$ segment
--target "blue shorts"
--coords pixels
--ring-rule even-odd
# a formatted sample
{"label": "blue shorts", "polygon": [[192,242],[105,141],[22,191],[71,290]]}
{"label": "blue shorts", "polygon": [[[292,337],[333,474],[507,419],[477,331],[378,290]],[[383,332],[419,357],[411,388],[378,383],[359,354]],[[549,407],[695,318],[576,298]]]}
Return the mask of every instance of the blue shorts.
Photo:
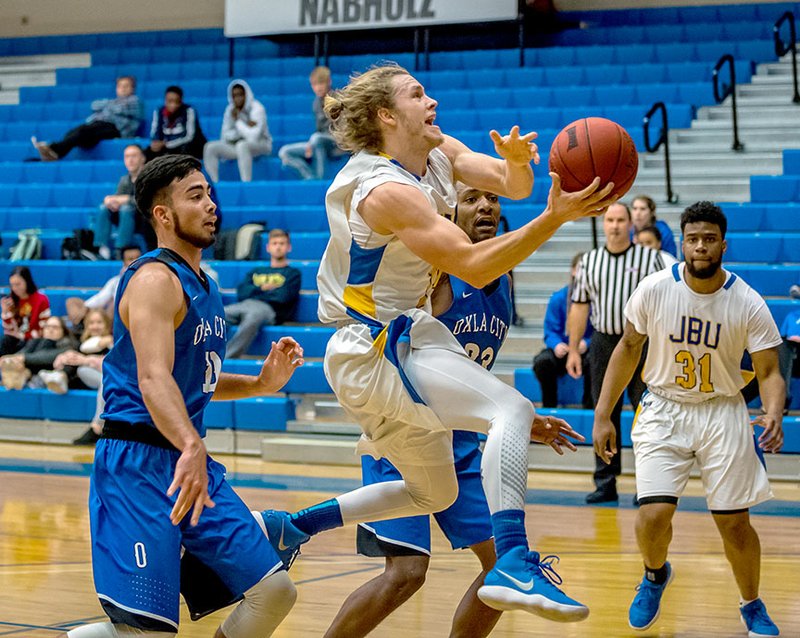
{"label": "blue shorts", "polygon": [[[463,549],[492,538],[491,518],[481,480],[480,469],[482,455],[477,434],[472,432],[453,431],[453,445],[459,492],[456,501],[447,509],[433,515],[437,523],[450,542],[453,549]],[[430,516],[424,515],[360,524],[357,537],[357,549],[360,554],[368,556],[390,556],[431,554],[431,540]],[[362,459],[362,477],[364,485],[403,479],[393,464],[385,459],[376,460],[366,454]]]}
{"label": "blue shorts", "polygon": [[209,458],[207,462],[209,483],[208,492],[216,507],[204,509],[196,528],[190,525],[190,513],[175,527],[168,517],[178,495],[167,497],[166,492],[172,481],[179,453],[143,443],[111,439],[102,439],[97,443],[89,497],[93,569],[96,592],[105,611],[113,623],[123,623],[143,630],[177,632],[179,620],[180,561],[182,545],[216,572],[234,595],[241,595],[269,574],[282,568],[282,564],[248,508],[225,481],[225,467]]}

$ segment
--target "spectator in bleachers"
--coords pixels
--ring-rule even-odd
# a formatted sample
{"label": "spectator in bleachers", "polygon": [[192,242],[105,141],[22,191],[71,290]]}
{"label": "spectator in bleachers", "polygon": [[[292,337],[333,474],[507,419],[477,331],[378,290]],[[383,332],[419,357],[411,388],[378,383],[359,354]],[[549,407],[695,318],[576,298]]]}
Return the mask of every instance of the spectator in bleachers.
{"label": "spectator in bleachers", "polygon": [[128,266],[141,256],[142,252],[138,245],[127,245],[120,249],[122,263],[122,267],[119,274],[113,276],[104,284],[100,291],[85,301],[79,297],[71,297],[66,299],[67,318],[75,334],[83,335],[84,321],[89,309],[99,309],[109,314],[113,314],[114,303],[117,289],[121,275]]}
{"label": "spectator in bleachers", "polygon": [[39,142],[34,136],[31,140],[43,161],[55,161],[63,158],[76,146],[86,149],[94,148],[101,140],[117,138],[129,138],[135,136],[143,120],[143,104],[135,93],[136,81],[133,76],[120,76],[116,82],[116,98],[95,100],[90,104],[93,112],[84,123],[68,131],[62,140],[48,143]]}
{"label": "spectator in bleachers", "polygon": [[173,85],[166,88],[164,105],[153,112],[150,135],[151,139],[150,146],[144,151],[147,161],[166,154],[187,154],[202,160],[204,146],[207,140],[202,130],[198,114],[192,106],[183,102],[183,90],[178,86]]}
{"label": "spectator in bleachers", "polygon": [[654,226],[658,228],[661,234],[661,250],[665,251],[677,258],[677,246],[675,242],[673,233],[669,226],[664,221],[656,219],[656,203],[652,198],[646,195],[637,195],[633,200],[630,208],[632,216],[633,226],[629,237],[633,240],[635,232],[649,226]]}
{"label": "spectator in bleachers", "polygon": [[87,313],[84,332],[78,350],[68,350],[58,355],[53,362],[53,369],[42,371],[38,375],[48,390],[58,394],[65,394],[69,388],[78,389],[99,389],[102,377],[102,360],[113,344],[111,316],[99,309],[94,309]]}
{"label": "spectator in bleachers", "polygon": [[[543,408],[557,408],[559,403],[558,388],[558,378],[566,375],[566,363],[569,350],[569,340],[565,330],[575,275],[583,253],[578,253],[572,258],[571,267],[570,284],[554,292],[548,303],[544,321],[544,336],[545,348],[533,359],[533,370],[541,386]],[[591,324],[587,322],[585,331],[579,345],[579,351],[582,357],[583,385],[582,406],[586,409],[593,409],[588,358],[588,348],[593,330]]]}
{"label": "spectator in bleachers", "polygon": [[111,242],[112,225],[117,227],[117,234],[115,244],[119,246],[126,246],[132,243],[134,234],[137,228],[137,217],[134,199],[134,184],[146,161],[144,152],[138,145],[130,144],[124,150],[123,160],[127,173],[120,178],[115,194],[107,195],[99,207],[94,226],[94,240],[100,256],[104,259],[112,259]]}
{"label": "spectator in bleachers", "polygon": [[267,251],[270,255],[270,265],[252,270],[237,288],[238,303],[225,306],[225,315],[227,323],[240,326],[227,345],[226,356],[230,358],[236,358],[246,353],[262,326],[280,324],[291,318],[298,302],[301,282],[301,272],[288,264],[288,254],[291,250],[290,236],[285,230],[274,229],[269,232]]}
{"label": "spectator in bleachers", "polygon": [[50,305],[48,297],[39,291],[27,266],[15,267],[9,277],[10,294],[0,299],[0,307],[2,311],[2,318],[3,336],[0,345],[0,356],[17,353],[29,340],[42,337],[42,326],[44,322],[50,315]]}
{"label": "spectator in bleachers", "polygon": [[786,384],[786,405],[787,409],[791,405],[792,397],[790,394],[791,377],[800,377],[800,310],[796,310],[786,316],[781,326],[781,335],[783,338],[783,343],[779,351],[781,368]]}
{"label": "spectator in bleachers", "polygon": [[219,159],[237,160],[241,182],[252,182],[252,165],[254,156],[269,155],[272,151],[272,139],[268,127],[266,110],[261,102],[256,100],[249,85],[243,80],[235,79],[228,86],[228,105],[224,113],[220,140],[209,142],[204,147],[203,160],[206,171],[213,182],[219,181]]}
{"label": "spectator in bleachers", "polygon": [[634,243],[641,244],[659,252],[665,268],[669,267],[678,262],[677,258],[670,253],[662,249],[663,241],[661,232],[657,226],[647,226],[635,231],[634,236]]}
{"label": "spectator in bleachers", "polygon": [[3,385],[8,389],[22,389],[31,378],[35,378],[38,373],[43,370],[52,369],[56,357],[63,352],[76,347],[77,343],[74,337],[69,331],[62,318],[55,316],[51,316],[44,322],[41,337],[29,340],[18,353],[0,358],[0,368]]}
{"label": "spectator in bleachers", "polygon": [[284,166],[290,167],[296,170],[303,179],[323,179],[327,162],[331,158],[340,156],[344,153],[337,145],[330,131],[330,122],[324,111],[324,101],[331,89],[331,73],[328,67],[318,66],[312,70],[309,79],[315,97],[312,104],[312,110],[315,121],[315,131],[307,141],[288,144],[281,147],[279,151],[279,156]]}

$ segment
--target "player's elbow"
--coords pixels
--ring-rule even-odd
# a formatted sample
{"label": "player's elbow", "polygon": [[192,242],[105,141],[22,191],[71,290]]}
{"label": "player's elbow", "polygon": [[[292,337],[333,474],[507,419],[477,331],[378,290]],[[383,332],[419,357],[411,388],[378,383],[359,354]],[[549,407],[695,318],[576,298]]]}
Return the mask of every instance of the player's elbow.
{"label": "player's elbow", "polygon": [[533,181],[531,178],[530,182],[520,185],[510,186],[504,195],[511,200],[520,200],[525,199],[531,196],[533,187]]}

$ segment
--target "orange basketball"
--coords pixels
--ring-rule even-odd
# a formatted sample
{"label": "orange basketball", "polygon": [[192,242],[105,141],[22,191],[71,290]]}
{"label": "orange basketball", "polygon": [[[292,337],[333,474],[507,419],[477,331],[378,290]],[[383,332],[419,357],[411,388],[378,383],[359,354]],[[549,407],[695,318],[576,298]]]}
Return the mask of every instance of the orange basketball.
{"label": "orange basketball", "polygon": [[601,179],[601,188],[611,181],[615,184],[614,192],[621,198],[630,188],[636,177],[638,169],[638,154],[632,139],[625,129],[611,120],[595,117],[579,119],[566,126],[556,137],[551,148],[549,163],[550,170],[560,176],[563,191],[574,192],[586,188],[598,175]]}

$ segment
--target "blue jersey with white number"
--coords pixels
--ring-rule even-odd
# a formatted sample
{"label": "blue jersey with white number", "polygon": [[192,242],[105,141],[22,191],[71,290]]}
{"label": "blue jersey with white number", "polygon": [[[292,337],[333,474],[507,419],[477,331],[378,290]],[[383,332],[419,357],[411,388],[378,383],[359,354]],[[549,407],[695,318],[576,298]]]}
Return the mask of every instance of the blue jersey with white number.
{"label": "blue jersey with white number", "polygon": [[[505,339],[512,316],[512,307],[510,277],[505,275],[488,286],[478,289],[450,275],[450,283],[453,295],[453,302],[449,309],[437,318],[447,326],[464,348],[468,356],[488,369],[493,366],[498,352]],[[454,457],[457,463],[471,454],[479,447],[478,434],[474,432],[455,430],[453,434]]]}
{"label": "blue jersey with white number", "polygon": [[119,303],[131,278],[137,270],[147,263],[158,262],[165,264],[180,280],[187,309],[186,316],[175,331],[173,377],[182,395],[191,421],[201,436],[205,435],[203,412],[211,398],[220,373],[225,352],[226,326],[222,298],[214,281],[204,275],[198,275],[184,259],[170,249],[160,248],[144,255],[130,266],[122,276],[116,297],[113,332],[115,344],[103,362],[103,393],[106,404],[102,418],[127,422],[153,424],[153,420],[145,405],[138,385],[136,357],[129,331],[120,318]]}
{"label": "blue jersey with white number", "polygon": [[451,307],[437,318],[444,323],[464,348],[468,356],[486,368],[490,370],[504,341],[511,321],[512,307],[510,279],[506,274],[488,286],[480,290],[454,277],[450,277],[453,299]]}

